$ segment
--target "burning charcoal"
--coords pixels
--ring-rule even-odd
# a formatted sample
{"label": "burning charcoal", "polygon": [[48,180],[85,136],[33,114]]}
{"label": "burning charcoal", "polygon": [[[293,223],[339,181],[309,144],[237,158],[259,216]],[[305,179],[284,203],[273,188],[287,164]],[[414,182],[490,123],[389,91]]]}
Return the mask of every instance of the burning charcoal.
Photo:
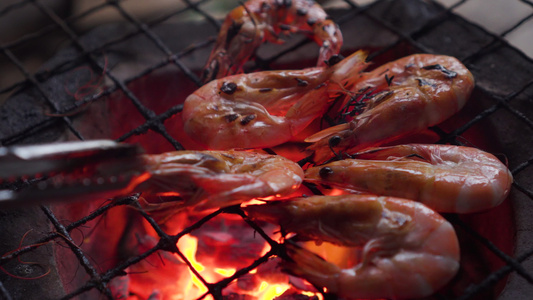
{"label": "burning charcoal", "polygon": [[223,295],[223,300],[247,300],[248,298],[245,294],[231,293],[227,294],[229,295]]}
{"label": "burning charcoal", "polygon": [[108,288],[110,289],[112,294],[115,299],[125,299],[129,296],[130,284],[130,278],[128,274],[127,275],[128,269],[127,267],[123,275],[121,275],[112,279],[108,284]]}
{"label": "burning charcoal", "polygon": [[257,268],[256,276],[260,279],[267,282],[274,284],[288,283],[289,280],[288,275],[282,272],[280,264],[282,264],[281,258],[275,257],[270,259],[265,263],[264,263]]}
{"label": "burning charcoal", "polygon": [[[255,232],[251,227],[243,225],[243,220],[238,217],[230,215],[221,215],[207,223],[199,230],[194,231],[190,234],[198,238],[198,247],[196,255],[197,260],[201,263],[213,263],[219,268],[241,268],[250,265],[260,254],[266,246],[265,241],[257,237]],[[274,232],[275,226],[265,224],[263,229],[268,232]]]}
{"label": "burning charcoal", "polygon": [[275,300],[319,300],[318,296],[314,295],[310,296],[302,294],[299,290],[293,289],[289,289],[284,293],[280,296],[276,297]]}
{"label": "burning charcoal", "polygon": [[237,284],[238,288],[244,291],[252,291],[257,290],[260,286],[261,282],[259,278],[254,274],[247,274],[243,276],[242,276],[237,280]]}

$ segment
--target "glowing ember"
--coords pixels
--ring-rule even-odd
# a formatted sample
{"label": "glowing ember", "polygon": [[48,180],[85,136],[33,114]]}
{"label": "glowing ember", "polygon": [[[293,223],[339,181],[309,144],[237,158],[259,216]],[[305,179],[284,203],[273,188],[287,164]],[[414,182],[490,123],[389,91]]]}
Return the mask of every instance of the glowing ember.
{"label": "glowing ember", "polygon": [[[201,280],[189,269],[190,275],[190,281],[186,283],[182,280],[178,285],[183,287],[183,289],[176,291],[178,293],[171,299],[182,300],[195,299],[208,291],[207,287],[203,284]],[[188,235],[184,235],[178,242],[177,245],[187,259],[191,264],[194,269],[207,280],[206,274],[202,274],[206,268],[201,264],[196,261],[196,254],[198,242],[197,238]]]}
{"label": "glowing ember", "polygon": [[[312,292],[296,290],[289,282],[289,276],[281,272],[278,265],[279,260],[274,256],[269,262],[261,265],[259,269],[255,269],[231,283],[224,291],[224,295],[233,294],[245,295],[246,299],[263,300],[270,300],[283,295],[291,294],[298,294],[310,297],[319,296]],[[190,235],[185,235],[179,239],[177,246],[193,268],[208,283],[214,283],[231,276],[237,271],[237,268],[220,268],[215,260],[211,263],[202,263],[197,260],[198,242],[198,238]],[[183,268],[181,271],[183,273],[176,277],[175,288],[171,293],[168,289],[161,293],[162,299],[183,300],[189,300],[196,299],[208,292],[208,289],[202,281],[190,268],[187,273]],[[266,241],[261,255],[265,254],[271,249]],[[205,299],[213,299],[209,294]],[[281,238],[278,232],[276,238]],[[176,253],[174,257],[179,257]],[[172,276],[169,272],[167,276]]]}
{"label": "glowing ember", "polygon": [[281,295],[287,290],[291,287],[287,284],[276,284],[270,285],[266,282],[263,281],[260,286],[259,291],[260,295],[257,295],[258,299],[264,300],[268,300],[273,299]]}
{"label": "glowing ember", "polygon": [[217,273],[226,277],[230,277],[231,276],[235,273],[236,269],[233,268],[229,269],[216,268],[213,270]]}

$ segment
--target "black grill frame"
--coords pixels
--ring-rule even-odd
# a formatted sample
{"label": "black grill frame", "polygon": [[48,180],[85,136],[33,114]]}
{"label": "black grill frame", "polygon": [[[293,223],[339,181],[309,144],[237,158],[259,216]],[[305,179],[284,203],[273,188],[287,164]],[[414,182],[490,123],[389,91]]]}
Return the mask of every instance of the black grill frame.
{"label": "black grill frame", "polygon": [[[62,19],[40,0],[23,0],[0,10],[0,17],[27,6],[33,6],[52,21],[51,25],[0,46],[0,50],[18,69],[25,79],[12,85],[0,88],[0,94],[7,94],[21,89],[34,88],[47,103],[54,114],[62,117],[47,117],[18,131],[0,138],[0,145],[5,146],[17,144],[30,136],[59,122],[81,141],[84,136],[76,129],[69,114],[86,104],[103,98],[118,90],[122,91],[145,118],[145,123],[120,137],[116,141],[125,142],[131,137],[151,130],[161,135],[178,151],[184,147],[169,133],[163,122],[181,111],[182,105],[177,105],[159,115],[142,104],[137,97],[128,87],[129,83],[168,65],[173,65],[186,75],[194,85],[202,86],[198,76],[182,62],[191,52],[211,45],[212,39],[179,52],[173,52],[159,36],[152,30],[153,26],[163,23],[174,16],[193,11],[201,15],[218,29],[220,22],[201,6],[206,0],[196,1],[182,0],[186,7],[152,20],[142,21],[124,9],[120,1],[109,0],[78,15]],[[170,236],[147,214],[140,210],[143,217],[153,226],[160,238],[158,245],[142,255],[130,259],[113,269],[101,274],[84,253],[76,245],[70,234],[74,229],[102,215],[114,207],[120,205],[136,205],[136,196],[130,196],[105,205],[84,218],[64,226],[47,206],[42,206],[42,210],[55,228],[55,232],[50,232],[31,246],[23,247],[0,258],[0,265],[36,248],[41,244],[56,239],[62,239],[69,245],[91,278],[86,284],[62,299],[71,299],[91,289],[98,289],[106,298],[113,299],[106,284],[113,278],[121,275],[124,269],[160,250],[170,251],[178,254],[209,289],[208,293],[217,299],[222,299],[222,291],[229,283],[265,262],[273,255],[283,255],[283,246],[270,238],[259,226],[246,218],[240,209],[233,207],[219,210],[177,235]],[[248,267],[239,270],[232,276],[213,284],[206,282],[176,246],[178,239],[221,213],[237,214],[272,246],[272,250]],[[421,25],[406,31],[372,14],[372,8],[390,1],[378,0],[366,6],[360,6],[349,0],[344,0],[350,7],[341,16],[334,19],[341,25],[353,16],[362,14],[399,37],[398,41],[373,53],[370,59],[377,57],[396,47],[401,43],[406,43],[420,52],[435,53],[435,49],[419,41],[426,35],[445,22],[458,20],[490,36],[490,40],[479,48],[466,55],[457,57],[468,67],[476,67],[475,62],[485,59],[504,48],[510,51],[532,66],[533,60],[511,46],[505,39],[507,35],[520,27],[533,16],[533,12],[500,34],[489,33],[481,27],[453,14],[453,10],[465,4],[468,0],[459,1],[448,8],[441,7],[441,12]],[[160,62],[125,80],[118,79],[106,66],[99,54],[104,49],[137,35],[144,35],[162,52],[162,58]],[[86,62],[90,63],[96,72],[102,74],[114,84],[107,89],[96,95],[86,97],[67,106],[56,103],[43,86],[44,82],[74,66]],[[33,74],[27,69],[12,49],[31,40],[58,30],[65,34],[78,52],[78,56],[67,64]],[[442,143],[463,144],[462,134],[475,124],[503,109],[528,128],[533,130],[533,118],[517,107],[516,102],[526,103],[531,100],[530,93],[533,80],[526,81],[506,93],[500,93],[487,84],[477,84],[476,88],[494,100],[493,104],[464,125],[450,132],[434,128],[440,134]],[[103,44],[101,48],[87,50],[80,40],[80,36],[71,25],[75,21],[112,6],[136,30]],[[472,285],[459,299],[470,299],[480,292],[503,279],[510,273],[516,273],[533,285],[533,277],[522,263],[533,255],[533,249],[510,256],[499,249],[491,242],[454,216],[449,216],[455,225],[463,229],[477,241],[501,258],[507,265],[493,273],[480,283]],[[533,151],[529,151],[529,158],[513,163],[512,174],[516,177],[533,169]],[[518,180],[513,183],[514,193],[521,193],[529,200],[533,200],[533,188]],[[258,64],[268,64],[310,41],[305,40],[293,47],[269,58],[260,59]],[[6,299],[13,299],[7,289],[0,281],[0,296]],[[533,8],[533,2],[528,0],[518,0],[528,5]],[[440,6],[437,2],[429,1],[433,5]]]}

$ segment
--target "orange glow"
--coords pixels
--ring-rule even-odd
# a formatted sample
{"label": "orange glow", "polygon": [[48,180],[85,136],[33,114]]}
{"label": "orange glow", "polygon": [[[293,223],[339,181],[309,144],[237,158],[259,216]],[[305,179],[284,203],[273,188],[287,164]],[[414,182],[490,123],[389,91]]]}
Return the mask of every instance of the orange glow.
{"label": "orange glow", "polygon": [[233,275],[236,271],[236,269],[234,268],[225,269],[219,268],[215,268],[214,271],[215,272],[226,277],[229,277]]}
{"label": "orange glow", "polygon": [[262,300],[270,300],[275,298],[281,295],[287,290],[291,287],[287,284],[268,284],[267,282],[263,281],[261,283],[257,297],[257,299]]}
{"label": "orange glow", "polygon": [[[173,299],[177,300],[180,299],[187,300],[196,298],[202,294],[208,291],[207,287],[189,270],[191,278],[189,282],[180,282],[178,286],[182,285],[183,287],[182,291],[177,291],[178,294],[174,295]],[[190,262],[193,267],[200,273],[205,270],[205,267],[197,261],[195,256],[197,249],[197,238],[187,235],[185,235],[179,239],[177,245],[184,255]]]}
{"label": "orange glow", "polygon": [[195,269],[199,272],[201,272],[205,269],[203,265],[197,262],[195,256],[197,249],[197,238],[188,235],[184,235],[178,242],[178,248],[182,249],[182,252],[185,256],[191,263]]}
{"label": "orange glow", "polygon": [[[246,299],[255,300],[270,300],[280,296],[286,293],[299,293],[314,297],[315,293],[300,291],[296,290],[289,284],[287,279],[281,281],[279,276],[272,277],[269,272],[273,272],[273,269],[267,268],[263,270],[255,269],[248,273],[249,278],[239,284],[239,278],[227,287],[227,292],[243,295]],[[193,267],[207,283],[214,283],[234,275],[237,270],[236,268],[227,267],[221,268],[217,266],[217,260],[212,261],[203,259],[199,262],[196,257],[198,246],[198,238],[190,235],[185,235],[179,239],[177,246]],[[208,289],[196,275],[188,268],[183,267],[181,274],[175,278],[175,285],[171,285],[172,288],[162,293],[163,299],[178,300],[191,300],[196,299],[206,293]],[[261,256],[270,251],[271,247],[265,242],[263,250],[261,252]],[[276,232],[274,239],[281,239],[281,235]],[[240,284],[246,284],[247,281],[248,287],[244,289]],[[204,299],[213,299],[209,295]],[[270,283],[266,278],[272,278]],[[321,300],[320,294],[316,296]]]}
{"label": "orange glow", "polygon": [[263,200],[257,200],[259,199],[254,198],[248,201],[242,203],[241,206],[244,207],[250,205],[260,205],[265,204],[265,202],[264,200],[273,200],[274,198],[273,196],[269,196],[271,197],[261,198]]}
{"label": "orange glow", "polygon": [[168,192],[159,193],[156,195],[161,196],[179,196],[180,194],[176,192],[172,191],[168,191]]}
{"label": "orange glow", "polygon": [[151,176],[151,174],[147,172],[144,172],[138,176],[132,179],[132,180],[126,188],[123,189],[126,191],[132,191],[135,187],[144,182],[148,180]]}
{"label": "orange glow", "polygon": [[[271,246],[266,242],[265,241],[264,247],[260,253],[260,256],[264,256],[265,255],[271,250]],[[281,241],[281,239],[282,237],[280,232],[274,232],[271,236],[271,238],[275,241]]]}
{"label": "orange glow", "polygon": [[319,293],[315,293],[307,291],[302,291],[301,294],[304,295],[308,296],[309,297],[317,296],[319,300],[323,300],[323,295]]}
{"label": "orange glow", "polygon": [[271,250],[271,246],[269,244],[265,242],[265,245],[263,249],[260,254],[260,256],[263,256]]}
{"label": "orange glow", "polygon": [[336,196],[340,195],[347,194],[347,192],[343,190],[339,189],[335,189],[335,188],[331,190],[328,194],[328,195],[332,196]]}
{"label": "orange glow", "polygon": [[341,268],[350,268],[354,266],[362,260],[362,250],[356,247],[352,247],[338,246],[327,242],[323,242],[319,245],[312,241],[303,243],[303,247],[318,255],[323,258],[329,262],[334,264]]}

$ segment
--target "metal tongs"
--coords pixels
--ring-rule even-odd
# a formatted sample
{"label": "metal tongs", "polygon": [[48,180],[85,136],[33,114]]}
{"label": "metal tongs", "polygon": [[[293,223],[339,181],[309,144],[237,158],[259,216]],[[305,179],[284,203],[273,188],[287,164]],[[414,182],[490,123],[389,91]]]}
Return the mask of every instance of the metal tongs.
{"label": "metal tongs", "polygon": [[0,207],[24,205],[28,203],[43,203],[53,201],[68,201],[92,199],[96,197],[115,197],[128,190],[135,180],[146,173],[142,157],[143,149],[137,145],[123,144],[108,140],[93,140],[91,141],[69,142],[24,146],[0,147]]}

